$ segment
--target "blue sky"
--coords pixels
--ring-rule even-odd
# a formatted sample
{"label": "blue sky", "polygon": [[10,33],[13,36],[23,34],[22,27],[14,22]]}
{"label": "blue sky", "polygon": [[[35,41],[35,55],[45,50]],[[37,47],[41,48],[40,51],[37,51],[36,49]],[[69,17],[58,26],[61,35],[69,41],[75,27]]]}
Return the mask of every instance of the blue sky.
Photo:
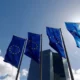
{"label": "blue sky", "polygon": [[[54,51],[48,44],[48,38],[46,34],[46,26],[48,26],[56,28],[62,28],[62,30],[65,41],[66,46],[70,60],[72,68],[76,70],[79,69],[80,69],[80,62],[79,64],[80,58],[80,49],[76,47],[76,46],[75,42],[73,38],[70,34],[66,29],[64,22],[80,22],[80,1],[78,0],[0,0],[0,42],[1,56],[5,57],[4,56],[7,48],[11,40],[13,34],[14,35],[19,36],[25,38],[27,38],[27,32],[31,32],[41,34],[43,34],[43,50],[49,49],[49,48]],[[21,69],[25,68],[26,69],[28,70],[29,68],[30,60],[31,59],[25,56],[24,55],[23,65],[22,63]],[[21,80],[26,80],[26,77],[22,77]]]}

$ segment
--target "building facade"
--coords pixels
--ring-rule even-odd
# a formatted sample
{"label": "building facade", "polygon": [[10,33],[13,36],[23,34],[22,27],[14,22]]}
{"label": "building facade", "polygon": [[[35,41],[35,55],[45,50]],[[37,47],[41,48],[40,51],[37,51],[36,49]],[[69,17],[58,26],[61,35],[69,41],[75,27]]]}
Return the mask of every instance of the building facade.
{"label": "building facade", "polygon": [[[65,69],[63,64],[62,59],[59,55],[58,53],[54,53],[50,50],[45,50],[44,52],[43,50],[42,57],[42,80],[67,80],[68,76],[68,70],[67,69],[69,68]],[[29,71],[28,78],[27,80],[40,80],[40,64],[37,63],[33,60],[31,60]]]}

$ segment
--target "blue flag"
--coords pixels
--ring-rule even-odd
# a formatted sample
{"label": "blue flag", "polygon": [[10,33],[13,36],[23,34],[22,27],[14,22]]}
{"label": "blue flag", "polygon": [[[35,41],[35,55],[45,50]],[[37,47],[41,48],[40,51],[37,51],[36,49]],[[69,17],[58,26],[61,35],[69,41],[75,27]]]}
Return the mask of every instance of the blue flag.
{"label": "blue flag", "polygon": [[9,63],[17,68],[18,68],[18,66],[21,54],[24,43],[25,39],[19,38],[21,37],[13,36],[11,41],[8,47],[5,57],[4,61]]}
{"label": "blue flag", "polygon": [[60,33],[60,29],[53,28],[47,27],[46,30],[49,40],[49,45],[58,52],[61,56],[65,58],[65,54],[64,49],[62,45],[62,42]]}
{"label": "blue flag", "polygon": [[38,34],[36,34],[28,32],[28,42],[27,43],[25,55],[26,55],[34,60],[39,63],[40,59],[39,61],[40,57],[40,35]]}
{"label": "blue flag", "polygon": [[66,22],[65,25],[66,23],[66,27],[68,31],[72,34],[76,42],[77,47],[80,48],[80,23],[70,23]]}

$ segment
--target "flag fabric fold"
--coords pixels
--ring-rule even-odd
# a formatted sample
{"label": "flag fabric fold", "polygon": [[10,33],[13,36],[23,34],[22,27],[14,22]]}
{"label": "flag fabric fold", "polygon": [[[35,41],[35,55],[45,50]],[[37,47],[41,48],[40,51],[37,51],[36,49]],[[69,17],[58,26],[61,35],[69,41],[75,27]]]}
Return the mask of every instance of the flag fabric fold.
{"label": "flag fabric fold", "polygon": [[40,59],[40,35],[38,34],[28,32],[28,39],[26,49],[25,55],[26,55],[31,58],[38,63],[39,63]]}
{"label": "flag fabric fold", "polygon": [[74,38],[76,42],[77,47],[80,48],[80,23],[75,23],[65,22],[66,27],[69,32],[71,33]]}
{"label": "flag fabric fold", "polygon": [[59,53],[60,55],[61,56],[65,58],[67,58],[65,56],[65,52],[63,47],[61,38],[60,29],[54,28],[46,27],[46,32],[48,36],[49,40],[49,45]]}
{"label": "flag fabric fold", "polygon": [[11,41],[7,49],[4,61],[8,63],[9,63],[17,68],[18,68],[19,62],[21,56],[22,50],[24,43],[25,39],[15,36],[13,36]]}

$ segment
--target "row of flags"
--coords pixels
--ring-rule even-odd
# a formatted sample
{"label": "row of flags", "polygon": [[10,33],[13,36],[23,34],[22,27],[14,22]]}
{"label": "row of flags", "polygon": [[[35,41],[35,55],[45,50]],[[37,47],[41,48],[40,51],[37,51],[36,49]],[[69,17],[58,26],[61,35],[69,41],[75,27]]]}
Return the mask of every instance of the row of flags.
{"label": "row of flags", "polygon": [[7,50],[4,61],[9,63],[17,68],[18,68],[19,63],[23,49],[24,49],[25,42],[27,42],[27,44],[25,48],[24,54],[33,59],[37,62],[39,63],[39,57],[40,53],[39,55],[40,51],[39,48],[40,50],[40,35],[38,34],[30,33],[29,31],[28,35],[28,39],[24,39],[13,35],[12,39],[7,49]]}
{"label": "row of flags", "polygon": [[[40,47],[41,43],[40,42],[41,38],[40,34],[37,34],[28,32],[28,39],[21,38],[16,36],[13,36],[11,41],[7,49],[7,50],[4,61],[9,63],[16,67],[17,69],[19,64],[21,53],[22,55],[22,49],[23,51],[25,41],[27,41],[27,44],[26,45],[24,54],[31,58],[37,62],[39,63],[40,61],[40,51],[41,45]],[[49,45],[59,53],[60,55],[61,56],[65,58],[66,58],[64,49],[63,44],[62,38],[61,35],[61,31],[59,27],[59,29],[55,28],[46,27],[46,32],[49,39]],[[68,30],[73,36],[76,42],[78,48],[79,47],[80,49],[80,27],[78,23],[65,23],[66,25],[66,27]]]}

